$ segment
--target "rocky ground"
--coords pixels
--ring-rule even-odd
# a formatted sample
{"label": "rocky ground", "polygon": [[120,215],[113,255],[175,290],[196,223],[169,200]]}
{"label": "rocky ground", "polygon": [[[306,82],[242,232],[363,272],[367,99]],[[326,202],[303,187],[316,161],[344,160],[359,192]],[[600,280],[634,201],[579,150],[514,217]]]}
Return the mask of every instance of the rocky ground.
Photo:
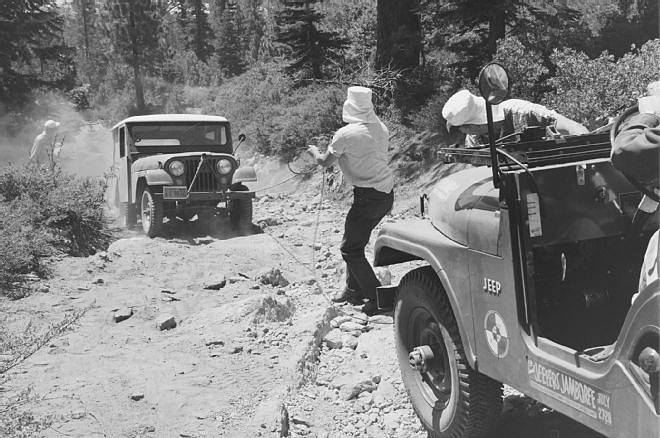
{"label": "rocky ground", "polygon": [[[226,232],[228,221],[219,218],[216,232],[201,235],[193,223],[171,223],[164,238],[149,239],[136,231],[127,232],[105,252],[85,259],[64,259],[54,262],[52,280],[35,283],[35,293],[24,300],[0,302],[0,315],[6,315],[5,325],[18,332],[31,320],[31,330],[43,333],[69,317],[72,327],[54,333],[41,348],[22,363],[0,375],[0,394],[9,398],[29,387],[38,395],[25,406],[39,416],[49,416],[53,423],[40,435],[48,437],[238,437],[275,436],[348,437],[426,437],[409,404],[394,355],[391,313],[366,319],[355,306],[332,306],[327,297],[340,287],[343,267],[338,251],[345,203],[335,191],[325,191],[322,211],[318,209],[321,200],[318,179],[301,184],[307,191],[290,194],[286,185],[255,201],[255,234],[242,236]],[[590,437],[580,427],[507,389],[506,415],[493,437]],[[390,221],[414,214],[417,197],[401,195]],[[410,266],[403,265],[378,274],[385,280],[391,275],[395,283]]]}

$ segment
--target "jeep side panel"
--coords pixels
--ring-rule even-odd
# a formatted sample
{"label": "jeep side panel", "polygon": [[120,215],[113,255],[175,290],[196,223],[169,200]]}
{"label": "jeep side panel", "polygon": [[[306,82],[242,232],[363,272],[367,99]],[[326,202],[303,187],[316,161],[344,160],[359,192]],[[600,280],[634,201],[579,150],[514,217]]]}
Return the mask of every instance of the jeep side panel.
{"label": "jeep side panel", "polygon": [[374,266],[382,266],[416,260],[424,260],[432,266],[441,282],[450,301],[454,314],[463,316],[456,318],[467,358],[471,366],[475,365],[476,353],[472,323],[472,307],[470,293],[469,276],[465,274],[467,263],[467,248],[448,238],[434,228],[429,221],[419,219],[385,225],[380,232],[374,248]]}
{"label": "jeep side panel", "polygon": [[[163,169],[154,169],[150,170],[146,170],[135,172],[133,175],[133,180],[137,182],[138,181],[143,178],[148,186],[155,186],[170,185],[174,184],[172,177]],[[132,188],[132,202],[137,202],[137,197],[141,194],[137,193],[138,187],[135,183]]]}

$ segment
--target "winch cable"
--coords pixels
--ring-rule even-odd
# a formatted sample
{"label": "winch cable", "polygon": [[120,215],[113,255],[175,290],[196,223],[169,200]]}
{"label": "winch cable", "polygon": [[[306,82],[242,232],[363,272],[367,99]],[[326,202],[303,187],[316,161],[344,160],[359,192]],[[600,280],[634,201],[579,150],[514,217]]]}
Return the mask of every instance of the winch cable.
{"label": "winch cable", "polygon": [[200,160],[193,178],[187,191],[187,197],[189,196],[193,186],[196,181],[197,178],[203,164],[205,160],[206,155],[202,154],[200,158]]}
{"label": "winch cable", "polygon": [[[340,315],[350,318],[366,325],[367,323],[385,325],[393,325],[393,322],[371,321],[367,318],[349,314],[343,310],[337,307],[322,287],[320,283],[316,266],[316,245],[320,223],[320,218],[324,200],[326,181],[326,171],[323,169],[319,200],[314,228],[312,244],[312,252],[311,267],[302,261],[291,251],[275,236],[267,232],[266,234],[296,261],[300,266],[313,274],[315,286],[333,309]],[[312,173],[315,169],[304,174]],[[299,176],[297,174],[293,176]]]}

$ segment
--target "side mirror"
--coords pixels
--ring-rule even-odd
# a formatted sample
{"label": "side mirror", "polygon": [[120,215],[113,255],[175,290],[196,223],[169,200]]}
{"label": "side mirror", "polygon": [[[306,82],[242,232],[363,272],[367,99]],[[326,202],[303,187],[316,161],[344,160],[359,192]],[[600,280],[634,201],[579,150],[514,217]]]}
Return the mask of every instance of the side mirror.
{"label": "side mirror", "polygon": [[241,145],[246,139],[246,135],[244,133],[240,133],[238,136],[238,143],[234,149],[232,153],[235,154],[238,149]]}
{"label": "side mirror", "polygon": [[481,94],[488,103],[492,105],[496,105],[507,99],[510,91],[510,82],[508,74],[504,67],[497,63],[488,63],[481,71],[479,77],[479,89]]}

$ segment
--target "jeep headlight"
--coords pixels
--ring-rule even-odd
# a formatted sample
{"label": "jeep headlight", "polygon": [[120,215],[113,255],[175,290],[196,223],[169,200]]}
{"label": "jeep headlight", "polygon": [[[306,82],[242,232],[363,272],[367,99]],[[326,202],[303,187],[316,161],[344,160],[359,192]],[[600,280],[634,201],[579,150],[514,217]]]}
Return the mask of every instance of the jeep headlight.
{"label": "jeep headlight", "polygon": [[185,167],[183,162],[176,160],[170,163],[168,169],[169,167],[169,172],[174,176],[178,177],[184,174],[185,170]]}
{"label": "jeep headlight", "polygon": [[233,166],[231,162],[229,160],[225,159],[220,159],[216,164],[216,168],[219,173],[224,175],[229,174],[232,170]]}

